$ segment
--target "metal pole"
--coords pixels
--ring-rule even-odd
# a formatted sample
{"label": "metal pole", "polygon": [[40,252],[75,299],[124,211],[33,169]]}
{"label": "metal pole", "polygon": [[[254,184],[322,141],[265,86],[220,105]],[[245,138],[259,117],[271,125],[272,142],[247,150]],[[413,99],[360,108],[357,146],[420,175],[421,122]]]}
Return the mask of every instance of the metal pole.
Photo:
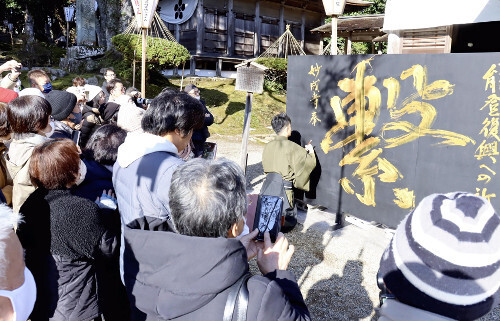
{"label": "metal pole", "polygon": [[135,87],[136,77],[136,50],[134,50],[133,68],[133,80],[132,87]]}
{"label": "metal pole", "polygon": [[142,97],[145,98],[146,96],[146,58],[147,52],[146,54],[147,36],[147,28],[142,28],[142,66],[141,75],[142,79],[141,80],[141,87]]}
{"label": "metal pole", "polygon": [[242,139],[242,146],[240,160],[240,164],[244,172],[246,173],[247,157],[247,149],[249,133],[250,128],[251,112],[253,93],[247,91],[247,95],[245,108],[244,125],[244,129]]}
{"label": "metal pole", "polygon": [[332,17],[332,23],[331,21],[332,27],[331,46],[331,50],[330,48],[331,55],[337,55],[337,17],[338,16],[334,15]]}
{"label": "metal pole", "polygon": [[67,23],[66,29],[67,33],[66,39],[67,45],[67,50],[69,47],[69,41],[70,37],[69,32],[69,21],[66,21]]}

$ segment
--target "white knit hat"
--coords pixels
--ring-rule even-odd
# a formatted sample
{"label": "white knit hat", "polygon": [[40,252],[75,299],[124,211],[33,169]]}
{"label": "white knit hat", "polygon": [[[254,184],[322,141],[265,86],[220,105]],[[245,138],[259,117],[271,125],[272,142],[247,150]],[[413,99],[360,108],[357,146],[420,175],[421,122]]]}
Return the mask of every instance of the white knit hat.
{"label": "white knit hat", "polygon": [[458,192],[444,194],[435,194],[425,197],[413,211],[399,225],[390,245],[382,256],[379,275],[383,277],[387,289],[400,301],[406,304],[458,320],[474,320],[489,312],[498,302],[500,291],[500,216],[496,213],[489,201],[473,194]]}

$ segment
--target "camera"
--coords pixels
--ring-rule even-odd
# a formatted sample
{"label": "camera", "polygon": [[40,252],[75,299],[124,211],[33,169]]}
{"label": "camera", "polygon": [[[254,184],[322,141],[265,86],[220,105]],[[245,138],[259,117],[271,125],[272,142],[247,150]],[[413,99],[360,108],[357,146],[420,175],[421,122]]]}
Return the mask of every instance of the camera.
{"label": "camera", "polygon": [[151,104],[152,100],[153,99],[139,98],[134,96],[132,99],[134,102],[138,107],[142,107],[142,105],[147,105]]}

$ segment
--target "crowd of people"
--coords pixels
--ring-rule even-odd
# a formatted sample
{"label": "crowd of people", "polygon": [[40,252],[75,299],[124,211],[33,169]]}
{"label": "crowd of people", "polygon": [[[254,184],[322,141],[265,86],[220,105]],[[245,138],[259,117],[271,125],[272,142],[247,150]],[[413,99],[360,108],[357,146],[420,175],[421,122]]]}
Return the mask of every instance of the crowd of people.
{"label": "crowd of people", "polygon": [[[213,118],[195,85],[187,85],[183,91],[165,89],[147,105],[135,88],[126,89],[112,69],[105,69],[103,87],[88,85],[82,77],[73,79],[73,86],[63,91],[53,89],[49,75],[41,69],[30,70],[25,90],[19,83],[19,62],[9,61],[0,67],[0,72],[9,71],[0,84],[0,166],[0,320],[75,320],[310,320],[310,314],[293,273],[286,271],[295,249],[281,232],[273,243],[268,232],[264,233],[264,241],[257,241],[258,228],[249,232],[246,220],[248,206],[245,177],[241,167],[225,159],[208,160],[201,157]],[[500,300],[500,218],[486,199],[467,193],[434,194],[424,199],[400,224],[389,247],[383,255],[379,272],[384,300],[380,320],[473,320],[489,312]],[[265,148],[263,156],[267,192],[287,198],[282,225],[294,228],[296,211],[292,188],[309,189],[309,174],[316,165],[315,150],[310,144],[302,147],[288,140],[291,133],[291,119],[284,113],[274,116],[271,123],[277,138]],[[248,262],[255,258],[261,275],[250,275]]]}

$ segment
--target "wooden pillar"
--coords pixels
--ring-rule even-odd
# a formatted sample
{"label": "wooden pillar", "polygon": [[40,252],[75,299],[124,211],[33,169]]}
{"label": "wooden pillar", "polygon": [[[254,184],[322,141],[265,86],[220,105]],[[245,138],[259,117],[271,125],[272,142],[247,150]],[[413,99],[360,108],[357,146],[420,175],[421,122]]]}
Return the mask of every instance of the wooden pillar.
{"label": "wooden pillar", "polygon": [[178,43],[179,42],[180,44],[180,24],[176,24],[175,27],[175,37]]}
{"label": "wooden pillar", "polygon": [[[284,3],[282,0],[280,8],[279,21],[279,36],[281,36],[285,31],[284,11]],[[281,42],[279,45],[278,51],[278,55],[280,58],[283,54],[283,45]]]}
{"label": "wooden pillar", "polygon": [[197,54],[201,54],[203,51],[203,40],[205,31],[204,16],[204,11],[203,0],[199,0],[198,2],[198,6],[196,15],[197,27],[196,51]]}
{"label": "wooden pillar", "polygon": [[196,76],[196,59],[193,57],[191,57],[190,62],[190,75],[194,76],[195,74]]}
{"label": "wooden pillar", "polygon": [[222,77],[221,70],[222,72],[222,61],[223,63],[222,59],[218,59],[216,65],[216,77]]}
{"label": "wooden pillar", "polygon": [[375,54],[375,44],[372,39],[371,46],[371,53],[374,54]]}
{"label": "wooden pillar", "polygon": [[255,13],[254,40],[254,56],[257,57],[260,55],[261,47],[261,28],[260,7],[260,2],[256,0],[255,7]]}
{"label": "wooden pillar", "polygon": [[347,39],[346,48],[347,46],[347,51],[346,53],[347,55],[351,55],[352,53],[352,36],[350,32],[349,35]]}
{"label": "wooden pillar", "polygon": [[344,55],[347,55],[347,44],[348,40],[347,40],[348,38],[347,37],[343,37],[344,41],[344,49],[343,51]]}
{"label": "wooden pillar", "polygon": [[227,53],[230,57],[234,55],[234,42],[235,22],[233,10],[233,0],[228,0],[228,4],[227,9],[228,7],[227,20],[227,33],[228,31],[227,38]]}
{"label": "wooden pillar", "polygon": [[305,32],[306,16],[304,11],[302,11],[301,24],[301,47],[304,51],[305,49]]}

